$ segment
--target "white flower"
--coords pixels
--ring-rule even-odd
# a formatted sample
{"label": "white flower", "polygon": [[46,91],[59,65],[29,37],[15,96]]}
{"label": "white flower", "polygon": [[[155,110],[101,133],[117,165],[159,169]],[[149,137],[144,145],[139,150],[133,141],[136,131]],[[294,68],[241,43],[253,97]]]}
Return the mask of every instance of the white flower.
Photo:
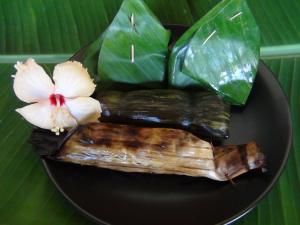
{"label": "white flower", "polygon": [[101,107],[99,101],[89,97],[94,91],[96,86],[85,68],[83,68],[81,63],[74,61],[69,61],[56,65],[53,74],[54,85],[51,79],[46,73],[43,68],[32,59],[28,59],[25,63],[18,62],[15,66],[17,71],[14,77],[13,89],[17,97],[24,102],[29,103],[34,103],[22,108],[16,109],[28,122],[38,127],[51,130],[57,134],[64,131],[65,128],[70,128],[82,124],[90,122],[96,122],[101,115]]}

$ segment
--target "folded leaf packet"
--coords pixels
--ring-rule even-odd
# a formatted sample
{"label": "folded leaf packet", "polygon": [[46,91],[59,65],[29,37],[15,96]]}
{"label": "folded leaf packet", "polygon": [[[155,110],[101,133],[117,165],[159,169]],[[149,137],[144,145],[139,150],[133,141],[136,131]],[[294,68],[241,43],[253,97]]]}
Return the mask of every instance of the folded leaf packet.
{"label": "folded leaf packet", "polygon": [[174,87],[184,88],[190,86],[200,86],[214,91],[230,103],[236,105],[241,105],[245,104],[251,90],[255,77],[259,60],[260,44],[260,32],[253,16],[245,0],[223,0],[214,8],[187,31],[175,44],[172,51],[169,62],[169,84]]}
{"label": "folded leaf packet", "polygon": [[230,137],[229,136],[230,106],[222,101],[218,96],[210,92],[186,91],[167,89],[153,89],[151,90],[117,91],[118,90],[102,91],[98,92],[96,97],[101,103],[102,112],[101,117],[102,122],[120,123],[133,124],[141,126],[168,127],[186,130],[202,138],[213,140],[218,140]]}
{"label": "folded leaf packet", "polygon": [[163,82],[166,69],[166,58],[168,51],[168,45],[170,37],[170,32],[165,29],[160,22],[142,0],[125,0],[122,4],[120,9],[112,22],[103,35],[98,41],[98,46],[101,45],[98,66],[98,74],[100,77],[100,81],[128,83],[126,84],[139,84],[157,82]]}

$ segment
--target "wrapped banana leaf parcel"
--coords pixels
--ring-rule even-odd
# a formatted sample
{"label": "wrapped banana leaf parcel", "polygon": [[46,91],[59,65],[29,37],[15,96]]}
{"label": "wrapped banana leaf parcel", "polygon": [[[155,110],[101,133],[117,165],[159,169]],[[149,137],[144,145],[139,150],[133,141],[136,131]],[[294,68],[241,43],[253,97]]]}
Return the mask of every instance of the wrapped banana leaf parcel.
{"label": "wrapped banana leaf parcel", "polygon": [[259,61],[260,51],[260,35],[259,28],[252,13],[245,0],[223,0],[185,32],[176,42],[172,50],[169,61],[169,82],[170,86],[180,88],[195,86],[201,87],[215,92],[232,105],[245,105],[252,88],[255,79]]}
{"label": "wrapped banana leaf parcel", "polygon": [[105,84],[118,83],[144,86],[149,87],[155,86],[159,87],[164,86],[163,84],[166,78],[165,74],[167,61],[168,47],[171,35],[170,31],[166,30],[158,19],[148,7],[144,1],[140,0],[124,0],[121,5],[120,9],[111,23],[98,39],[93,42],[87,49],[82,63],[87,66],[89,71],[101,85]]}
{"label": "wrapped banana leaf parcel", "polygon": [[173,174],[200,177],[205,177],[219,181],[227,181],[251,170],[264,167],[265,158],[258,145],[254,141],[244,145],[234,146],[235,145],[214,147],[209,143],[200,139],[186,131],[168,128],[144,128],[135,126],[104,123],[91,123],[86,125],[82,125],[70,132],[59,136],[41,129],[35,130],[31,137],[31,141],[41,156],[54,160],[64,162],[110,169],[125,172],[134,172],[164,174]]}
{"label": "wrapped banana leaf parcel", "polygon": [[218,96],[210,92],[186,91],[167,89],[154,89],[150,90],[120,91],[101,91],[97,93],[97,99],[100,101],[102,110],[101,121],[106,122],[133,124],[143,126],[169,127],[183,129],[189,131],[202,138],[213,140],[228,138],[229,134],[230,106],[222,101]]}

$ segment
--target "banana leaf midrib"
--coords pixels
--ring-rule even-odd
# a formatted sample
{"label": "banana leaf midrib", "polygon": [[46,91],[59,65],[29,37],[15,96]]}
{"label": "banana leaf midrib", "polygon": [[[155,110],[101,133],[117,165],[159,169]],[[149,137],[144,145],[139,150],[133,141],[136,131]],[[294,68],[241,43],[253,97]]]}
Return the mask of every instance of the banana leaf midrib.
{"label": "banana leaf midrib", "polygon": [[[0,54],[0,63],[3,64],[15,63],[17,61],[23,61],[30,57],[35,59],[38,63],[48,63],[46,64],[58,63],[69,59],[74,53],[70,53],[48,54],[40,54],[36,53],[38,54]],[[295,43],[297,44],[280,45],[272,46],[262,46],[260,50],[261,54],[261,59],[264,60],[271,59],[294,58],[300,58],[300,43]]]}

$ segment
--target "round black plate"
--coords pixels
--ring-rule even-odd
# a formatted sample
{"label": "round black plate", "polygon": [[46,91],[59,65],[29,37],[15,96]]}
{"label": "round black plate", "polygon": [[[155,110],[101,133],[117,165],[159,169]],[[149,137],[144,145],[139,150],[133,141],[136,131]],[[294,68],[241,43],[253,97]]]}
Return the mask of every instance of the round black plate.
{"label": "round black plate", "polygon": [[[90,167],[61,163],[48,160],[43,160],[46,169],[51,179],[64,196],[83,213],[100,224],[128,225],[179,224],[191,225],[196,224],[208,225],[228,223],[243,215],[255,206],[272,187],[282,171],[287,159],[291,143],[291,121],[288,103],[278,83],[270,71],[264,64],[260,63],[257,77],[250,97],[246,106],[242,108],[233,108],[230,129],[230,138],[224,144],[240,144],[255,140],[260,144],[267,158],[267,173],[263,174],[259,171],[254,171],[234,179],[235,187],[229,182],[218,182],[203,178],[196,178],[172,175],[161,175],[129,173],[124,173]],[[180,35],[186,28],[175,26],[171,26],[172,32]],[[80,60],[80,52],[75,58]]]}

